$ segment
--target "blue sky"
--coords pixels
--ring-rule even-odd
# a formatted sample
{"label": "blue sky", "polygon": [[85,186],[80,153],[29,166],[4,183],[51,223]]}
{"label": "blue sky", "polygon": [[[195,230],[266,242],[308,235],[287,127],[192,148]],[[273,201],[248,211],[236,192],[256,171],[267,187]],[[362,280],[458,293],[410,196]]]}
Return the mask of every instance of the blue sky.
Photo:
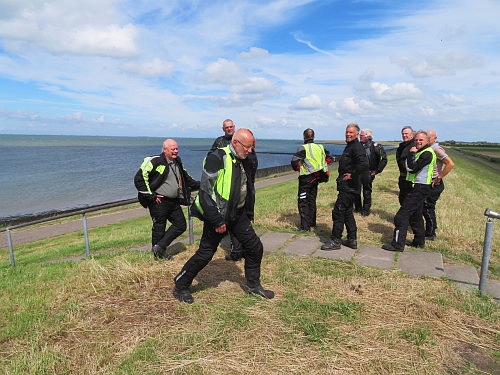
{"label": "blue sky", "polygon": [[222,120],[232,118],[237,126],[251,128],[257,138],[278,139],[300,139],[304,128],[313,127],[318,139],[343,139],[346,124],[353,122],[373,130],[376,140],[399,140],[401,126],[410,125],[417,129],[437,129],[440,140],[483,141],[500,142],[500,0],[435,0],[431,1],[361,0],[286,0],[226,1],[178,0],[160,1],[80,0],[76,2],[64,0],[0,0],[0,134],[47,134],[181,137],[214,137],[220,135]]}

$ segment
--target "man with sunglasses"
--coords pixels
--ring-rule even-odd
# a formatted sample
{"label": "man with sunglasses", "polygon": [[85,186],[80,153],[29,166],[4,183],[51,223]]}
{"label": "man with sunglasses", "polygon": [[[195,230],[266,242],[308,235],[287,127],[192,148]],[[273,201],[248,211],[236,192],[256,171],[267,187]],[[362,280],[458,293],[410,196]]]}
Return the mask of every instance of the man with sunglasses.
{"label": "man with sunglasses", "polygon": [[194,300],[189,289],[195,277],[211,260],[221,240],[227,231],[232,232],[242,245],[247,293],[257,295],[267,299],[274,298],[274,291],[264,289],[260,282],[261,268],[261,263],[263,255],[263,246],[252,225],[251,221],[254,213],[255,191],[254,185],[248,165],[243,162],[253,150],[255,139],[251,130],[242,128],[235,132],[229,145],[215,150],[207,155],[203,169],[200,186],[199,193],[190,208],[191,214],[203,221],[203,231],[198,249],[192,257],[188,260],[174,280],[175,286],[172,292],[173,296],[182,302],[193,304]]}

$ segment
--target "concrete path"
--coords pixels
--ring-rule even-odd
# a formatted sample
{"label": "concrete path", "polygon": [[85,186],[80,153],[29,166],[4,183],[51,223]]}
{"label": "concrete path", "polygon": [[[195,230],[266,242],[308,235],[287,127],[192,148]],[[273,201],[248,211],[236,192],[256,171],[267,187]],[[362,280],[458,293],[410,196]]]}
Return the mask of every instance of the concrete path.
{"label": "concrete path", "polygon": [[[347,261],[352,261],[365,266],[389,270],[398,270],[412,275],[434,277],[438,278],[445,277],[453,282],[461,289],[466,291],[478,289],[479,283],[479,278],[477,270],[471,266],[447,264],[440,253],[413,251],[409,247],[402,253],[396,253],[384,250],[375,246],[361,246],[357,251],[343,246],[340,250],[326,251],[320,249],[322,244],[328,240],[316,237],[290,233],[266,232],[261,234],[261,239],[266,253],[279,253],[292,256],[310,256]],[[81,219],[59,224],[49,224],[39,227],[30,227],[17,229],[11,232],[14,245],[23,243],[27,243],[72,232],[82,231],[82,224]],[[148,215],[148,211],[141,207],[105,214],[87,217],[87,224],[89,228],[96,227],[128,220]],[[291,173],[272,178],[256,181],[256,187],[258,188],[297,178],[296,173]],[[500,302],[500,281],[488,280],[485,292],[493,297],[495,301]],[[178,246],[182,248],[189,241],[185,238],[175,242],[168,249],[174,254],[179,251]],[[4,231],[0,237],[0,248],[8,248]],[[145,245],[132,250],[150,251],[150,245]]]}
{"label": "concrete path", "polygon": [[[478,289],[479,283],[478,273],[474,267],[470,266],[448,264],[444,262],[441,253],[413,251],[408,247],[403,253],[396,253],[387,251],[375,246],[362,246],[356,250],[342,246],[340,250],[325,251],[321,249],[321,245],[328,240],[315,237],[296,235],[286,233],[266,232],[261,237],[266,252],[279,253],[296,256],[310,256],[354,262],[365,266],[389,270],[398,270],[412,275],[433,277],[437,278],[444,277],[452,281],[461,289],[467,291]],[[489,280],[485,292],[493,297],[496,301],[500,303],[500,281]]]}
{"label": "concrete path", "polygon": [[[282,254],[288,256],[304,257],[308,256],[354,262],[365,266],[387,270],[401,271],[411,275],[438,278],[444,277],[453,282],[460,289],[464,291],[479,290],[479,275],[475,268],[471,266],[444,263],[442,254],[434,252],[413,251],[407,247],[403,253],[387,251],[375,246],[362,246],[356,250],[342,246],[340,250],[324,251],[320,247],[328,240],[308,235],[277,232],[265,232],[260,235],[266,254]],[[500,304],[500,281],[489,280],[484,291]],[[175,242],[166,250],[174,256],[187,245],[189,239],[185,238]],[[150,251],[150,244],[130,250]],[[221,243],[223,248],[230,248],[229,243],[225,244]]]}

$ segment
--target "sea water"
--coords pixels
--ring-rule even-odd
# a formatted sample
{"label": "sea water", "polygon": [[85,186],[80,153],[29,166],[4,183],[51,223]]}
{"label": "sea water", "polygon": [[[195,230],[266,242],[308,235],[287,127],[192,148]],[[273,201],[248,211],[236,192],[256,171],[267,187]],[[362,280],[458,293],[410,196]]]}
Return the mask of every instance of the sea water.
{"label": "sea water", "polygon": [[[132,181],[144,157],[161,154],[163,138],[145,137],[57,136],[23,135],[0,135],[0,160],[1,164],[0,183],[0,219],[24,216],[34,216],[49,212],[81,208],[135,198],[137,193]],[[302,142],[298,140],[258,140],[256,150],[260,168],[264,168],[289,164],[292,155]],[[179,146],[179,152],[185,168],[193,178],[200,179],[203,159],[215,139],[201,138],[175,138]],[[344,145],[324,145],[334,155],[340,155]]]}

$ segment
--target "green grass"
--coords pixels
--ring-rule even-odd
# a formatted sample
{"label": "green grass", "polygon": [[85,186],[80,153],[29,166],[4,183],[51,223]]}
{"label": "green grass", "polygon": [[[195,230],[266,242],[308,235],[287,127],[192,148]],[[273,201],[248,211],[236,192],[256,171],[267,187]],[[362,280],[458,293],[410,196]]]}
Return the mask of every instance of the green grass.
{"label": "green grass", "polygon": [[[461,292],[449,280],[410,276],[399,272],[369,268],[353,263],[310,257],[294,257],[266,253],[262,266],[262,283],[276,292],[276,298],[270,301],[244,294],[241,287],[244,283],[243,264],[225,261],[221,250],[197,277],[192,289],[196,300],[193,305],[181,304],[171,296],[172,278],[196,249],[196,244],[188,246],[171,261],[154,261],[149,253],[132,250],[149,243],[150,219],[146,217],[90,230],[92,258],[76,261],[69,257],[85,255],[82,233],[74,233],[25,245],[15,245],[17,268],[10,267],[7,250],[0,249],[0,352],[0,372],[6,374],[316,374],[338,373],[347,374],[494,374],[500,366],[500,308],[488,295]],[[439,236],[423,250],[444,253],[446,261],[480,266],[485,225],[484,208],[500,208],[497,172],[451,152],[457,168],[446,178],[446,190],[438,204]],[[366,218],[357,217],[360,245],[381,245],[392,234],[392,219],[398,207],[396,192],[397,171],[392,156],[386,171],[375,180],[373,214]],[[298,222],[296,203],[296,180],[258,190],[255,226],[259,232],[272,231],[295,232]],[[335,183],[321,184],[318,200],[318,233],[307,235],[328,237],[331,227],[331,209],[336,196]],[[500,279],[499,236],[495,227],[489,277]],[[195,220],[195,233],[200,234],[201,224]]]}

